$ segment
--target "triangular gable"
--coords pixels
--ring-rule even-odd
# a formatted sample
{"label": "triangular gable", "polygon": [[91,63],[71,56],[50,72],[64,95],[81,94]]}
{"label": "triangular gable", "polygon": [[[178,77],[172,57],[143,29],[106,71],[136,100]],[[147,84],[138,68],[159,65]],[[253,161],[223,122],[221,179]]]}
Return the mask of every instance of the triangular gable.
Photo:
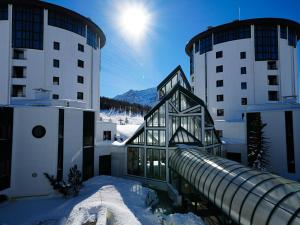
{"label": "triangular gable", "polygon": [[195,136],[190,133],[185,129],[183,127],[179,127],[171,138],[169,142],[169,146],[174,146],[178,144],[183,144],[192,145],[203,146],[200,140],[198,140]]}

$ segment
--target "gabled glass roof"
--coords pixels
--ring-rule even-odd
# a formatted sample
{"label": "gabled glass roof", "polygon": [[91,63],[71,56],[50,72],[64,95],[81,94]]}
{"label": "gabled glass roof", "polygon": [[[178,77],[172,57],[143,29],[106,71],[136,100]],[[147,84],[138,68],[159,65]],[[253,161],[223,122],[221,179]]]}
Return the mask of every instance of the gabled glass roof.
{"label": "gabled glass roof", "polygon": [[169,144],[169,146],[174,146],[178,144],[188,144],[192,145],[203,146],[200,140],[198,140],[195,136],[190,133],[185,129],[183,127],[179,127],[175,132],[173,136],[171,138]]}

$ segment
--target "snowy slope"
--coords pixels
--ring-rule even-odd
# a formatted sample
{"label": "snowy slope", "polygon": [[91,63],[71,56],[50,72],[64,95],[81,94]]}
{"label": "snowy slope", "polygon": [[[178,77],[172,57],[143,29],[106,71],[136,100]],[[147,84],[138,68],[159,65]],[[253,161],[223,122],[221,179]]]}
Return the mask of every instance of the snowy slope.
{"label": "snowy slope", "polygon": [[131,103],[135,103],[143,105],[154,106],[154,105],[156,101],[156,88],[148,88],[150,89],[140,90],[130,90],[123,94],[115,96],[114,99],[119,100],[126,101]]}

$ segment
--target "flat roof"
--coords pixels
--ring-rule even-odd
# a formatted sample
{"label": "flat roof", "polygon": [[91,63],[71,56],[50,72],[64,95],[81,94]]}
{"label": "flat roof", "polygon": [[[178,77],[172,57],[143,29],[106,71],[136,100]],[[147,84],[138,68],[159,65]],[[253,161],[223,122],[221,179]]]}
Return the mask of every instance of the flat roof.
{"label": "flat roof", "polygon": [[75,18],[87,24],[100,38],[100,48],[101,48],[105,45],[106,39],[104,32],[101,29],[98,25],[94,23],[91,19],[80,14],[76,12],[61,6],[46,2],[37,0],[1,0],[1,5],[5,4],[20,5],[24,5],[40,7],[45,9],[49,9]]}
{"label": "flat roof", "polygon": [[253,18],[255,19],[240,20],[236,20],[232,22],[213,27],[209,27],[207,30],[197,34],[188,42],[185,48],[185,51],[187,55],[189,55],[192,48],[194,42],[199,39],[203,38],[212,33],[219,31],[225,30],[229,28],[233,28],[238,27],[244,25],[274,25],[274,24],[278,25],[282,25],[286,26],[291,27],[296,31],[298,38],[300,38],[300,24],[297,22],[289,19],[279,18]]}

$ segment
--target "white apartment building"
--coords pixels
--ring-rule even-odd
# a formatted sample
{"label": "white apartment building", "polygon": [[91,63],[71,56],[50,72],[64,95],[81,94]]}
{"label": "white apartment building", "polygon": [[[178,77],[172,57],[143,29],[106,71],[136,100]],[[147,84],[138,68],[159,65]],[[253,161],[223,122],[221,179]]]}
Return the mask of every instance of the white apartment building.
{"label": "white apartment building", "polygon": [[1,74],[0,79],[0,195],[6,195],[10,197],[45,195],[53,192],[50,184],[44,175],[46,173],[53,175],[59,180],[67,180],[70,167],[77,165],[82,174],[83,181],[99,173],[100,149],[95,150],[96,137],[98,137],[96,122],[99,109],[100,52],[105,43],[105,36],[101,29],[89,19],[77,13],[65,8],[45,2],[33,0],[5,0],[0,2],[0,70]]}
{"label": "white apartment building", "polygon": [[[218,131],[219,135],[223,137],[223,141],[228,157],[247,164],[247,149],[246,114],[251,105],[251,111],[259,110],[263,104],[264,111],[273,110],[274,105],[285,104],[285,108],[281,107],[282,111],[291,109],[290,105],[295,105],[298,101],[298,55],[297,42],[300,36],[300,23],[291,20],[275,18],[259,18],[255,19],[241,20],[209,28],[193,37],[186,46],[186,52],[190,58],[190,77],[192,89],[197,96],[204,100],[215,122],[215,126]],[[278,125],[277,130],[281,136],[285,136],[285,128]],[[274,172],[284,175],[286,171],[275,169]],[[277,138],[271,135],[271,141]],[[276,119],[268,122],[276,123]],[[299,170],[296,177],[300,178]],[[275,164],[272,168],[278,168]],[[279,151],[288,150],[284,148]]]}

